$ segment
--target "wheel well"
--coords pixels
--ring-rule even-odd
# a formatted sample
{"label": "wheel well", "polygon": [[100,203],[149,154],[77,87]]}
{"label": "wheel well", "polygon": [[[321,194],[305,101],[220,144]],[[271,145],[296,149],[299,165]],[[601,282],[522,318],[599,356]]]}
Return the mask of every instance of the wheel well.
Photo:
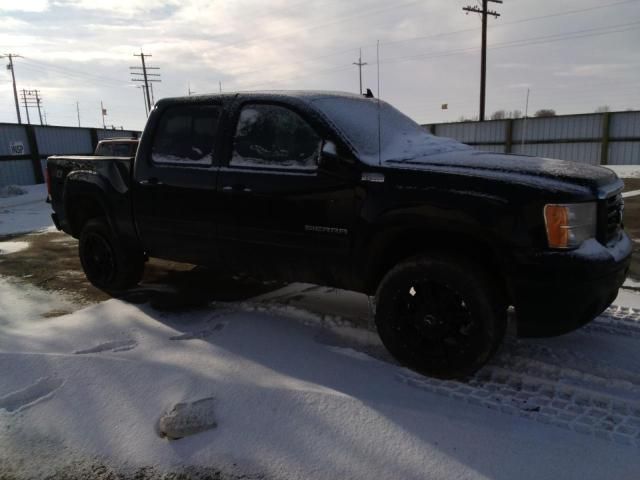
{"label": "wheel well", "polygon": [[106,216],[106,212],[100,202],[93,197],[88,195],[79,195],[71,197],[67,202],[67,210],[69,217],[69,222],[72,235],[77,238],[79,237],[83,227],[88,220],[99,217]]}
{"label": "wheel well", "polygon": [[495,283],[500,289],[500,294],[507,302],[511,303],[511,297],[503,267],[503,261],[489,243],[483,240],[458,233],[448,233],[428,231],[413,231],[409,230],[397,233],[383,241],[379,247],[375,248],[370,258],[370,265],[366,289],[369,294],[374,294],[386,273],[397,264],[412,257],[431,252],[445,252],[466,259],[479,265],[494,278]]}

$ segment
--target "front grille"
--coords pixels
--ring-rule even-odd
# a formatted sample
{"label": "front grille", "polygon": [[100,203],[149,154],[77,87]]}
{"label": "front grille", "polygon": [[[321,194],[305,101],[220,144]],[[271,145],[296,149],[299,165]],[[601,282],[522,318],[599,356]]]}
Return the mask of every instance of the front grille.
{"label": "front grille", "polygon": [[606,199],[605,202],[606,220],[604,236],[607,243],[617,238],[619,232],[622,226],[624,202],[621,194],[617,194]]}

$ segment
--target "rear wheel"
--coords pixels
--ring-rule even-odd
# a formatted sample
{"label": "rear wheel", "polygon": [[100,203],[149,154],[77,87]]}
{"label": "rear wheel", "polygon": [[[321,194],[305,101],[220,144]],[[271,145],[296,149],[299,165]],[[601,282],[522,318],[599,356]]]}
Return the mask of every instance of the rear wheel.
{"label": "rear wheel", "polygon": [[105,218],[95,218],[87,221],[81,231],[79,246],[79,256],[85,273],[89,281],[98,288],[111,293],[117,293],[135,286],[141,280],[144,268],[145,257],[140,251],[124,246],[113,233]]}
{"label": "rear wheel", "polygon": [[401,263],[389,271],[380,284],[376,296],[376,325],[382,341],[393,356],[409,367],[427,375],[444,378],[458,378],[472,374],[491,358],[501,343],[506,329],[506,302],[501,301],[498,291],[491,277],[474,263],[443,255],[439,256],[420,256]]}

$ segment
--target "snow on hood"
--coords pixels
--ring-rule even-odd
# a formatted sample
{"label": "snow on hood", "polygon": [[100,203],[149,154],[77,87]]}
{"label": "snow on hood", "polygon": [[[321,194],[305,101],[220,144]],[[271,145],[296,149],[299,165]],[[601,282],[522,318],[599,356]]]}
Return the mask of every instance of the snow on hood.
{"label": "snow on hood", "polygon": [[507,174],[525,176],[542,181],[560,181],[574,183],[586,186],[602,186],[615,182],[617,178],[614,172],[606,168],[562,160],[506,154],[484,152],[472,149],[463,151],[426,155],[410,159],[400,160],[390,160],[386,163],[390,166],[403,166],[416,169],[454,169],[458,172],[463,169],[478,173]]}

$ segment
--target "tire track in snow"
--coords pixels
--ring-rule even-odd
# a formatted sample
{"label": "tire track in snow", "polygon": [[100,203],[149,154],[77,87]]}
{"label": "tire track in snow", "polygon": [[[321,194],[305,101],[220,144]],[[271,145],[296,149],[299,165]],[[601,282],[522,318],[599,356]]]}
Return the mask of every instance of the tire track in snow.
{"label": "tire track in snow", "polygon": [[[640,447],[640,374],[592,360],[580,353],[560,348],[554,348],[533,343],[515,340],[506,344],[500,354],[466,383],[428,378],[412,373],[397,374],[397,379],[403,383],[426,391],[475,405],[522,417],[622,444]],[[590,329],[589,333],[596,334],[602,333],[629,336],[631,331],[640,336],[640,311],[613,306],[593,322],[595,328]]]}
{"label": "tire track in snow", "polygon": [[602,314],[592,322],[583,327],[579,331],[589,333],[602,333],[621,336],[640,338],[640,310],[627,307],[621,307],[612,305]]}

